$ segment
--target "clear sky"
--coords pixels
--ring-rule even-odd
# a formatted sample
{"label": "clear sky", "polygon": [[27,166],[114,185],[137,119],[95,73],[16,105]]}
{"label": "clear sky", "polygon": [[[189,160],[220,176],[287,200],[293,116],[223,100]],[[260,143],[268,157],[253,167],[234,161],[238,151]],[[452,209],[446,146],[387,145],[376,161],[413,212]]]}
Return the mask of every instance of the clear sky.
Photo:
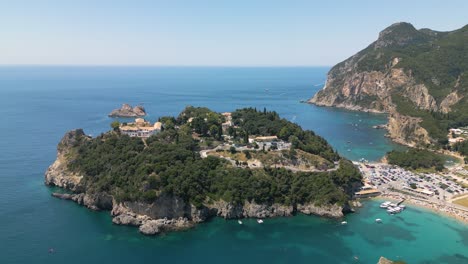
{"label": "clear sky", "polygon": [[239,66],[287,66],[332,65],[350,56],[375,40],[381,30],[395,22],[404,21],[412,23],[416,28],[429,28],[442,31],[453,30],[468,24],[468,0],[441,1],[427,0],[423,1],[397,0],[384,1],[344,0],[303,1],[285,0],[281,1],[269,0],[194,0],[190,1],[126,0],[0,0],[0,64],[132,65],[216,65]]}

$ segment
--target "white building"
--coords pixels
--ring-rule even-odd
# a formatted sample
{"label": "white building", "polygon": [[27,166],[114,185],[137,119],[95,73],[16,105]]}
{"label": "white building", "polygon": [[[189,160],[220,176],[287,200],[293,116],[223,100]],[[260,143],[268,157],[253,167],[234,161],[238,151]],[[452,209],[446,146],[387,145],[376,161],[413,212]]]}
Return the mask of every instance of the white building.
{"label": "white building", "polygon": [[137,118],[134,123],[129,123],[125,125],[121,125],[119,128],[121,134],[127,135],[131,137],[134,137],[147,138],[161,131],[162,127],[162,123],[161,122],[157,122],[152,125],[148,122],[141,118]]}

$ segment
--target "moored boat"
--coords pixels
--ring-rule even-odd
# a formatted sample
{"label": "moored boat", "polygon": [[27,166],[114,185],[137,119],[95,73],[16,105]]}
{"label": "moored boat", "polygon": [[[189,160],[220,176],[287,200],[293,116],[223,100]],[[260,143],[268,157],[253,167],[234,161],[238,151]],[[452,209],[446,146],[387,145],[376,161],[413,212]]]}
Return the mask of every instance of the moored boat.
{"label": "moored boat", "polygon": [[380,203],[380,208],[388,208],[390,204],[390,202],[386,202],[388,201],[385,202],[381,204]]}

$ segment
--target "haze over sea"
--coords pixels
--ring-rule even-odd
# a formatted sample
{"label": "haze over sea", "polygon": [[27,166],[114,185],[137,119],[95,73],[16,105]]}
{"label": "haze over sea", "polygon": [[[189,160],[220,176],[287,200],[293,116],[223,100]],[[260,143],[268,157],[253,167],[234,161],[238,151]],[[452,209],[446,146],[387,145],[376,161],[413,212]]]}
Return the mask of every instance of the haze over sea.
{"label": "haze over sea", "polygon": [[[87,134],[97,135],[108,130],[111,119],[106,114],[123,103],[143,104],[149,114],[146,118],[152,121],[163,115],[177,115],[186,105],[205,106],[217,111],[230,111],[243,107],[254,107],[276,111],[282,116],[324,137],[344,156],[353,160],[361,159],[378,160],[388,151],[398,147],[383,136],[385,132],[371,127],[386,122],[386,116],[325,108],[321,108],[298,102],[308,99],[323,86],[328,68],[304,67],[279,68],[165,67],[0,67],[0,198],[0,263],[147,263],[210,263],[214,262],[233,263],[376,263],[381,255],[394,259],[402,258],[409,263],[468,263],[468,226],[421,209],[411,208],[397,216],[390,216],[378,208],[378,202],[370,201],[357,213],[346,217],[349,225],[339,226],[339,221],[301,215],[289,218],[268,219],[260,226],[253,220],[246,220],[241,227],[236,221],[226,221],[218,218],[185,232],[172,233],[157,237],[143,237],[136,228],[111,225],[109,212],[92,212],[71,202],[59,200],[50,196],[52,190],[43,185],[43,173],[56,157],[56,145],[66,131],[76,128],[83,128]],[[374,223],[374,218],[382,218],[384,223],[379,225]],[[54,248],[56,253],[48,254],[48,248]]]}

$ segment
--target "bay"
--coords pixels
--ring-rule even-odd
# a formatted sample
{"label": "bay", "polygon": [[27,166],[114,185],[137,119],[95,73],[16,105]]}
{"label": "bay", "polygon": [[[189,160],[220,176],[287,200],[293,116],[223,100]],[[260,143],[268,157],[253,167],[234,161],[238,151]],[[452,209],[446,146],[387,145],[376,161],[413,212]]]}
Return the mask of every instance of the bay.
{"label": "bay", "polygon": [[[324,137],[344,156],[353,160],[361,159],[378,160],[388,151],[399,147],[383,136],[385,132],[371,127],[386,122],[386,116],[319,107],[299,102],[309,98],[323,86],[328,68],[300,67],[280,68],[144,67],[0,67],[0,246],[0,263],[82,263],[137,262],[207,263],[215,262],[234,263],[303,263],[307,262],[328,263],[353,263],[356,255],[361,263],[375,263],[381,254],[395,259],[399,256],[412,263],[466,263],[468,234],[467,225],[418,209],[410,209],[400,216],[387,219],[371,200],[359,213],[347,216],[348,225],[342,228],[337,221],[302,215],[289,218],[268,219],[263,226],[248,219],[242,227],[235,221],[216,219],[188,231],[150,238],[139,235],[135,228],[112,225],[108,212],[92,212],[73,203],[50,197],[51,190],[43,185],[43,173],[55,158],[57,144],[65,132],[74,128],[83,128],[87,134],[97,135],[108,130],[111,120],[106,114],[123,103],[137,104],[143,103],[149,114],[147,118],[153,121],[163,115],[177,115],[186,105],[205,106],[217,111],[229,111],[243,107],[254,107],[276,111],[282,116]],[[377,216],[385,220],[383,225],[375,225],[374,220]],[[52,246],[55,250],[54,255],[47,252]]]}

